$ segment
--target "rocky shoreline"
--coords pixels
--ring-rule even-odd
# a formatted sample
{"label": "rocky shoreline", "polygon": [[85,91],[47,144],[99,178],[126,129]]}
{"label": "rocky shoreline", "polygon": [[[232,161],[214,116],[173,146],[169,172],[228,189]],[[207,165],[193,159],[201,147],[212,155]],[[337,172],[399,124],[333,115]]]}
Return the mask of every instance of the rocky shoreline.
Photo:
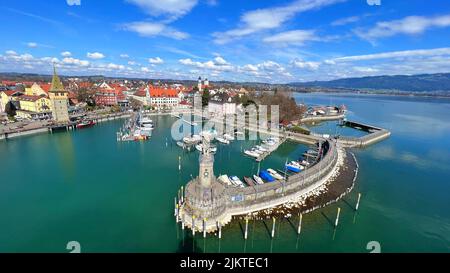
{"label": "rocky shoreline", "polygon": [[358,164],[354,155],[354,154],[347,150],[342,153],[345,155],[339,164],[340,166],[327,183],[306,194],[295,200],[291,201],[279,206],[251,213],[252,214],[235,216],[234,219],[238,219],[242,220],[246,218],[257,220],[269,219],[273,217],[278,218],[289,218],[293,216],[297,216],[301,213],[306,214],[320,208],[322,208],[338,201],[352,190],[355,184],[358,171]]}

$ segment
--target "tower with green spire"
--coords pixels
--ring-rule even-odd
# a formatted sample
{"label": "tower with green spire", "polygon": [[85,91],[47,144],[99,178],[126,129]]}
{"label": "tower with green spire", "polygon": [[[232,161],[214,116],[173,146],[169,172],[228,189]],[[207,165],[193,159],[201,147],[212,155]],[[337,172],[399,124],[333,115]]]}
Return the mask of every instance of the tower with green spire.
{"label": "tower with green spire", "polygon": [[55,66],[53,66],[53,74],[51,86],[49,92],[49,97],[52,103],[52,112],[53,120],[59,123],[64,123],[69,122],[68,105],[69,105],[68,98],[68,93],[65,89],[61,81],[56,72]]}

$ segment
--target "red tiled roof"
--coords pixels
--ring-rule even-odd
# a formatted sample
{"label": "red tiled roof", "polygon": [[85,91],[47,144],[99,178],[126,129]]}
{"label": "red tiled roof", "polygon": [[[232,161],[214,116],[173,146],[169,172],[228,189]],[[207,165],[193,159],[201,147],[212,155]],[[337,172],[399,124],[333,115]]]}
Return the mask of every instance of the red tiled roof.
{"label": "red tiled roof", "polygon": [[145,88],[141,88],[137,91],[136,91],[134,95],[137,96],[141,97],[145,97],[146,96],[146,92]]}
{"label": "red tiled roof", "polygon": [[26,95],[21,95],[23,96],[19,96],[18,99],[20,101],[35,101],[41,98],[42,98],[42,96]]}
{"label": "red tiled roof", "polygon": [[48,94],[49,91],[51,87],[51,84],[47,83],[42,83],[38,84],[43,91]]}
{"label": "red tiled roof", "polygon": [[14,95],[16,93],[22,93],[22,92],[14,90],[7,90],[3,91],[0,92],[3,92],[8,96]]}
{"label": "red tiled roof", "polygon": [[149,86],[150,94],[151,97],[177,97],[178,93],[177,90],[173,89],[166,89]]}
{"label": "red tiled roof", "polygon": [[14,86],[18,83],[14,81],[4,80],[2,82],[3,85],[10,86]]}

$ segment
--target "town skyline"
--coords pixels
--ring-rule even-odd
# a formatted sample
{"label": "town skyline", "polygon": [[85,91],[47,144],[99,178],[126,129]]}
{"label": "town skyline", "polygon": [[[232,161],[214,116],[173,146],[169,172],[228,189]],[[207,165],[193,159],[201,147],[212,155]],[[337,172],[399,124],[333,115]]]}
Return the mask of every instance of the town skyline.
{"label": "town skyline", "polygon": [[432,6],[423,1],[411,1],[407,7],[398,1],[383,2],[379,5],[369,5],[364,0],[332,0],[248,1],[236,8],[224,1],[177,0],[163,3],[151,0],[108,1],[108,5],[101,6],[85,1],[71,1],[61,0],[36,6],[27,4],[28,1],[10,1],[1,7],[4,23],[1,27],[5,31],[13,25],[16,30],[0,46],[0,72],[34,73],[51,75],[50,65],[54,62],[61,75],[70,76],[103,75],[107,77],[155,79],[194,80],[200,75],[213,81],[279,83],[302,82],[343,78],[385,75],[406,75],[426,73],[441,73],[450,71],[450,48],[443,38],[449,35],[450,15],[442,2]]}

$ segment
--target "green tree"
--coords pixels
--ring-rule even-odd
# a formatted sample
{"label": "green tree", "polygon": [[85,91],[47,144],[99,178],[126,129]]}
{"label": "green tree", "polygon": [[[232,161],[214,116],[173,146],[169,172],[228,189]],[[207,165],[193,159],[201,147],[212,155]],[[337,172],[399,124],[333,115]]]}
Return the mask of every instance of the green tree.
{"label": "green tree", "polygon": [[207,106],[209,102],[210,97],[210,93],[208,89],[206,89],[203,91],[202,98],[202,106]]}
{"label": "green tree", "polygon": [[16,110],[17,110],[16,106],[11,102],[13,101],[9,101],[5,106],[5,111],[9,117],[14,117],[16,114]]}

